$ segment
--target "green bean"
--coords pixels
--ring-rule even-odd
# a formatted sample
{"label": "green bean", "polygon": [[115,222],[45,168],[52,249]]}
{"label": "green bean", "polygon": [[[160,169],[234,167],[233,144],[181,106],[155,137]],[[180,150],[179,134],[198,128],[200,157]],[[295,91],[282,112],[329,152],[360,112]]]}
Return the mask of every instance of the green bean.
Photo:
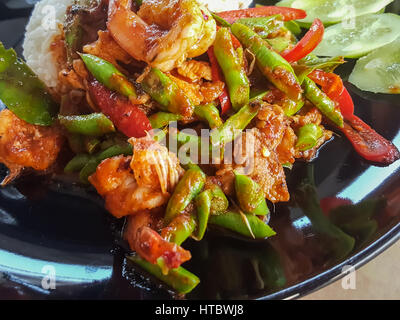
{"label": "green bean", "polygon": [[206,190],[197,195],[195,199],[195,202],[197,210],[197,217],[198,223],[196,232],[195,237],[195,239],[199,241],[203,238],[206,231],[207,226],[209,218],[211,211],[212,196],[210,191]]}
{"label": "green bean", "polygon": [[228,89],[233,109],[238,110],[249,102],[250,87],[248,78],[244,69],[233,46],[231,35],[227,28],[220,28],[217,32],[216,38],[214,44],[214,53],[224,75],[226,84]]}
{"label": "green bean", "polygon": [[304,87],[305,93],[306,98],[316,106],[321,112],[323,114],[330,120],[339,127],[343,128],[344,124],[343,117],[340,111],[336,106],[336,103],[329,98],[323,91],[319,89],[317,85],[310,79],[306,78],[303,83]]}
{"label": "green bean", "polygon": [[229,205],[229,202],[226,196],[222,190],[218,185],[214,184],[211,185],[206,187],[206,190],[210,192],[211,198],[211,204],[210,213],[213,214],[218,214],[227,210]]}
{"label": "green bean", "polygon": [[229,23],[224,19],[216,14],[211,12],[212,17],[223,27],[231,28],[231,24]]}
{"label": "green bean", "polygon": [[31,124],[45,126],[51,125],[58,110],[58,106],[47,91],[44,84],[21,59],[17,58],[16,52],[12,49],[6,50],[0,41],[0,100],[19,118]]}
{"label": "green bean", "polygon": [[142,82],[142,87],[154,100],[160,104],[161,108],[165,111],[167,111],[184,116],[189,117],[193,114],[194,107],[191,101],[177,85],[176,83],[171,80],[168,76],[158,69],[152,68],[145,77]]}
{"label": "green bean", "polygon": [[286,116],[290,116],[289,117],[294,115],[304,106],[305,102],[304,98],[298,101],[294,101],[290,99],[286,98],[283,103],[282,106],[282,108]]}
{"label": "green bean", "polygon": [[98,165],[104,160],[115,156],[122,155],[132,155],[132,146],[129,144],[125,144],[123,145],[115,145],[93,156],[93,158],[84,166],[80,172],[80,180],[84,183],[88,183],[88,177],[93,174],[96,170]]}
{"label": "green bean", "polygon": [[211,141],[212,145],[223,145],[233,141],[236,137],[237,138],[246,127],[257,114],[259,109],[259,105],[258,101],[255,101],[243,107],[235,114],[226,120],[222,127],[216,130],[211,133]]}
{"label": "green bean", "polygon": [[101,143],[101,141],[95,137],[90,137],[88,136],[84,138],[84,140],[85,148],[88,153],[91,154],[95,153],[100,147]]}
{"label": "green bean", "polygon": [[171,222],[174,218],[184,211],[188,204],[200,193],[204,186],[206,177],[204,173],[198,168],[193,167],[186,171],[184,175],[179,182],[176,187],[168,203],[164,219],[167,224]]}
{"label": "green bean", "polygon": [[213,103],[210,103],[206,105],[196,106],[194,110],[195,115],[200,119],[206,121],[209,125],[211,129],[217,128],[221,126],[223,123],[218,110]]}
{"label": "green bean", "polygon": [[174,218],[170,224],[166,227],[161,230],[161,236],[166,240],[174,243],[180,246],[186,239],[190,237],[195,230],[196,226],[196,219],[193,214],[181,214]]}
{"label": "green bean", "polygon": [[269,46],[270,45],[248,27],[239,23],[234,23],[231,28],[233,33],[245,47],[249,49],[255,56],[257,65],[265,77],[279,89],[285,93],[290,98],[297,101],[301,99],[302,91],[300,84],[291,65],[282,57]]}
{"label": "green bean", "polygon": [[158,265],[151,263],[143,259],[138,256],[128,256],[127,258],[132,261],[138,265],[146,271],[160,280],[170,286],[179,293],[184,294],[188,293],[194,289],[198,284],[200,280],[197,276],[188,271],[182,267],[174,269],[170,269],[167,275],[164,275],[161,269]]}
{"label": "green bean", "polygon": [[115,67],[112,63],[90,54],[81,54],[81,57],[87,68],[94,77],[101,83],[109,89],[117,92],[121,94],[130,98],[137,98],[137,94],[135,86]]}
{"label": "green bean", "polygon": [[302,33],[301,27],[300,26],[296,21],[292,20],[288,21],[285,21],[284,24],[285,28],[293,34],[293,35],[298,36]]}
{"label": "green bean", "polygon": [[149,117],[150,122],[153,129],[157,129],[165,127],[165,126],[169,125],[170,122],[174,122],[178,121],[182,119],[182,116],[178,114],[175,114],[167,112],[159,112],[154,114]]}
{"label": "green bean", "polygon": [[242,175],[235,172],[235,189],[240,208],[246,213],[256,215],[269,215],[269,210],[263,192],[260,186],[248,176]]}
{"label": "green bean", "polygon": [[62,125],[71,133],[81,134],[87,136],[101,136],[111,132],[115,132],[115,128],[111,120],[108,119],[104,114],[100,113],[94,113],[86,115],[77,115],[65,116],[59,115],[58,118],[61,125]]}
{"label": "green bean", "polygon": [[65,174],[66,173],[70,173],[77,172],[83,169],[83,167],[93,158],[88,154],[78,154],[68,162],[64,169]]}
{"label": "green bean", "polygon": [[300,150],[301,151],[306,151],[313,148],[317,145],[318,141],[323,135],[323,129],[319,125],[312,123],[310,123],[303,126],[299,129],[297,134],[298,138],[296,145],[296,148]]}
{"label": "green bean", "polygon": [[[291,40],[284,37],[276,37],[274,38],[268,39],[264,39],[274,50],[280,53],[287,49],[292,42]],[[301,83],[300,80],[299,82]]]}
{"label": "green bean", "polygon": [[242,214],[232,211],[228,211],[218,215],[211,215],[209,219],[209,224],[216,225],[248,237],[253,237],[257,239],[262,239],[273,236],[276,234],[266,223],[261,220],[256,216],[251,214]]}
{"label": "green bean", "polygon": [[244,25],[250,28],[262,37],[265,37],[276,31],[280,30],[283,26],[283,19],[281,15],[275,15],[267,17],[244,18],[238,19],[236,22]]}

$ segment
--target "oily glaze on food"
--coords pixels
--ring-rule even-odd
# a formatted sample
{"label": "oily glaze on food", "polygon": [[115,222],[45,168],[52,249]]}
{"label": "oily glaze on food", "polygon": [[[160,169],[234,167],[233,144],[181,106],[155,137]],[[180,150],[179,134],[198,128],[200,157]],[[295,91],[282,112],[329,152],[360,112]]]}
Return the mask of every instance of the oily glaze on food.
{"label": "oily glaze on food", "polygon": [[[6,101],[9,109],[0,113],[0,160],[10,168],[9,183],[25,166],[41,171],[50,169],[61,149],[71,156],[64,170],[66,174],[74,174],[81,183],[95,188],[104,201],[106,209],[116,218],[125,218],[124,238],[135,254],[128,258],[182,294],[190,292],[200,280],[181,265],[192,257],[181,245],[189,236],[200,242],[211,224],[251,239],[265,239],[276,234],[268,224],[270,216],[268,205],[289,201],[291,192],[286,184],[286,174],[297,160],[312,161],[321,147],[332,138],[333,130],[343,131],[363,158],[386,165],[396,161],[400,156],[396,147],[374,131],[355,115],[353,101],[339,76],[333,73],[334,69],[345,61],[340,57],[325,59],[314,56],[312,52],[322,40],[324,26],[317,18],[300,42],[295,37],[296,24],[292,20],[305,18],[304,10],[275,7],[261,7],[222,12],[218,16],[193,0],[94,0],[88,1],[76,0],[67,9],[61,33],[55,34],[48,49],[52,56],[57,79],[44,78],[54,99],[61,107],[55,116],[48,110],[52,105],[49,101],[41,102],[37,94],[47,97],[44,87],[38,78],[17,71],[28,68],[12,51],[0,46],[0,85],[7,89],[0,92],[0,98]],[[19,92],[32,87],[36,90],[27,91],[36,100],[33,106],[8,92]],[[30,59],[33,69],[43,71]],[[46,122],[41,119],[41,110],[47,115]],[[17,118],[16,113],[27,121]]]}

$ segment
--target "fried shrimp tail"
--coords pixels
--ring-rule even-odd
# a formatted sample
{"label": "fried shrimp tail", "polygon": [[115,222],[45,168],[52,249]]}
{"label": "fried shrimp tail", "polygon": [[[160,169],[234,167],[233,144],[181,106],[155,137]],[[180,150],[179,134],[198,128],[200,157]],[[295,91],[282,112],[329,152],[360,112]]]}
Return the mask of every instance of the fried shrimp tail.
{"label": "fried shrimp tail", "polygon": [[136,60],[143,61],[163,71],[169,71],[183,63],[186,59],[201,55],[212,45],[216,34],[216,23],[206,8],[191,0],[145,0],[136,14],[131,9],[132,0],[110,0],[107,27],[115,41]]}

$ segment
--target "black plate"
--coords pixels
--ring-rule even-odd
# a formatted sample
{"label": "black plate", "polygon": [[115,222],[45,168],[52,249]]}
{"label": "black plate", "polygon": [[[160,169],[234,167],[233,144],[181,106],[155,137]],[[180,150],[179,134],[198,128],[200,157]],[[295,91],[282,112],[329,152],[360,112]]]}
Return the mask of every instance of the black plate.
{"label": "black plate", "polygon": [[[201,278],[201,284],[186,297],[190,299],[209,298],[213,299],[250,298],[286,298],[304,295],[338,278],[345,265],[360,266],[378,254],[400,237],[400,161],[384,168],[373,166],[361,159],[352,149],[348,141],[342,137],[337,137],[321,149],[318,159],[309,164],[297,163],[292,171],[287,174],[292,199],[289,203],[276,205],[270,223],[279,234],[270,240],[259,242],[245,241],[210,231],[203,242],[188,241],[184,246],[191,250],[193,259],[184,265]],[[0,190],[0,298],[99,298],[157,299],[172,297],[171,293],[124,260],[124,251],[116,242],[121,225],[104,210],[102,201],[94,192],[65,181],[49,181],[48,177],[31,176],[18,181],[13,185]],[[400,99],[396,96],[364,94],[349,85],[356,107],[356,114],[400,148]],[[19,51],[30,8],[24,1],[4,1],[0,2],[0,40]],[[43,289],[42,279],[51,271],[55,271],[57,289]],[[334,198],[345,198],[353,204],[326,215],[329,205],[339,204]],[[400,11],[400,1],[395,1],[390,7],[390,11]],[[341,71],[344,76],[350,71],[353,63],[349,62]],[[324,211],[320,208],[321,198]],[[1,174],[6,174],[3,166]]]}

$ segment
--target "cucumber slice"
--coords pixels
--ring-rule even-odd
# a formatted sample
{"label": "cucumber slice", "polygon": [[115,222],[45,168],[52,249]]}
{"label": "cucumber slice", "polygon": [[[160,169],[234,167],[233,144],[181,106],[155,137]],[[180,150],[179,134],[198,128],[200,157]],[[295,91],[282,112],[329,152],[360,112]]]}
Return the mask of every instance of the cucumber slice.
{"label": "cucumber slice", "polygon": [[376,93],[400,94],[400,38],[391,43],[372,52],[368,55],[358,60],[354,69],[350,76],[349,81],[361,90]]}
{"label": "cucumber slice", "polygon": [[305,10],[308,16],[304,19],[298,21],[309,26],[315,18],[319,18],[323,23],[328,25],[337,23],[347,19],[367,14],[378,12],[395,0],[284,0],[277,3],[277,6],[282,6],[296,8]]}
{"label": "cucumber slice", "polygon": [[313,54],[320,56],[343,56],[347,58],[356,58],[364,55],[393,41],[400,36],[400,16],[388,12],[383,14],[376,14],[366,15],[356,18],[354,22],[354,28],[344,24],[339,24],[326,28],[323,40],[315,50]]}

